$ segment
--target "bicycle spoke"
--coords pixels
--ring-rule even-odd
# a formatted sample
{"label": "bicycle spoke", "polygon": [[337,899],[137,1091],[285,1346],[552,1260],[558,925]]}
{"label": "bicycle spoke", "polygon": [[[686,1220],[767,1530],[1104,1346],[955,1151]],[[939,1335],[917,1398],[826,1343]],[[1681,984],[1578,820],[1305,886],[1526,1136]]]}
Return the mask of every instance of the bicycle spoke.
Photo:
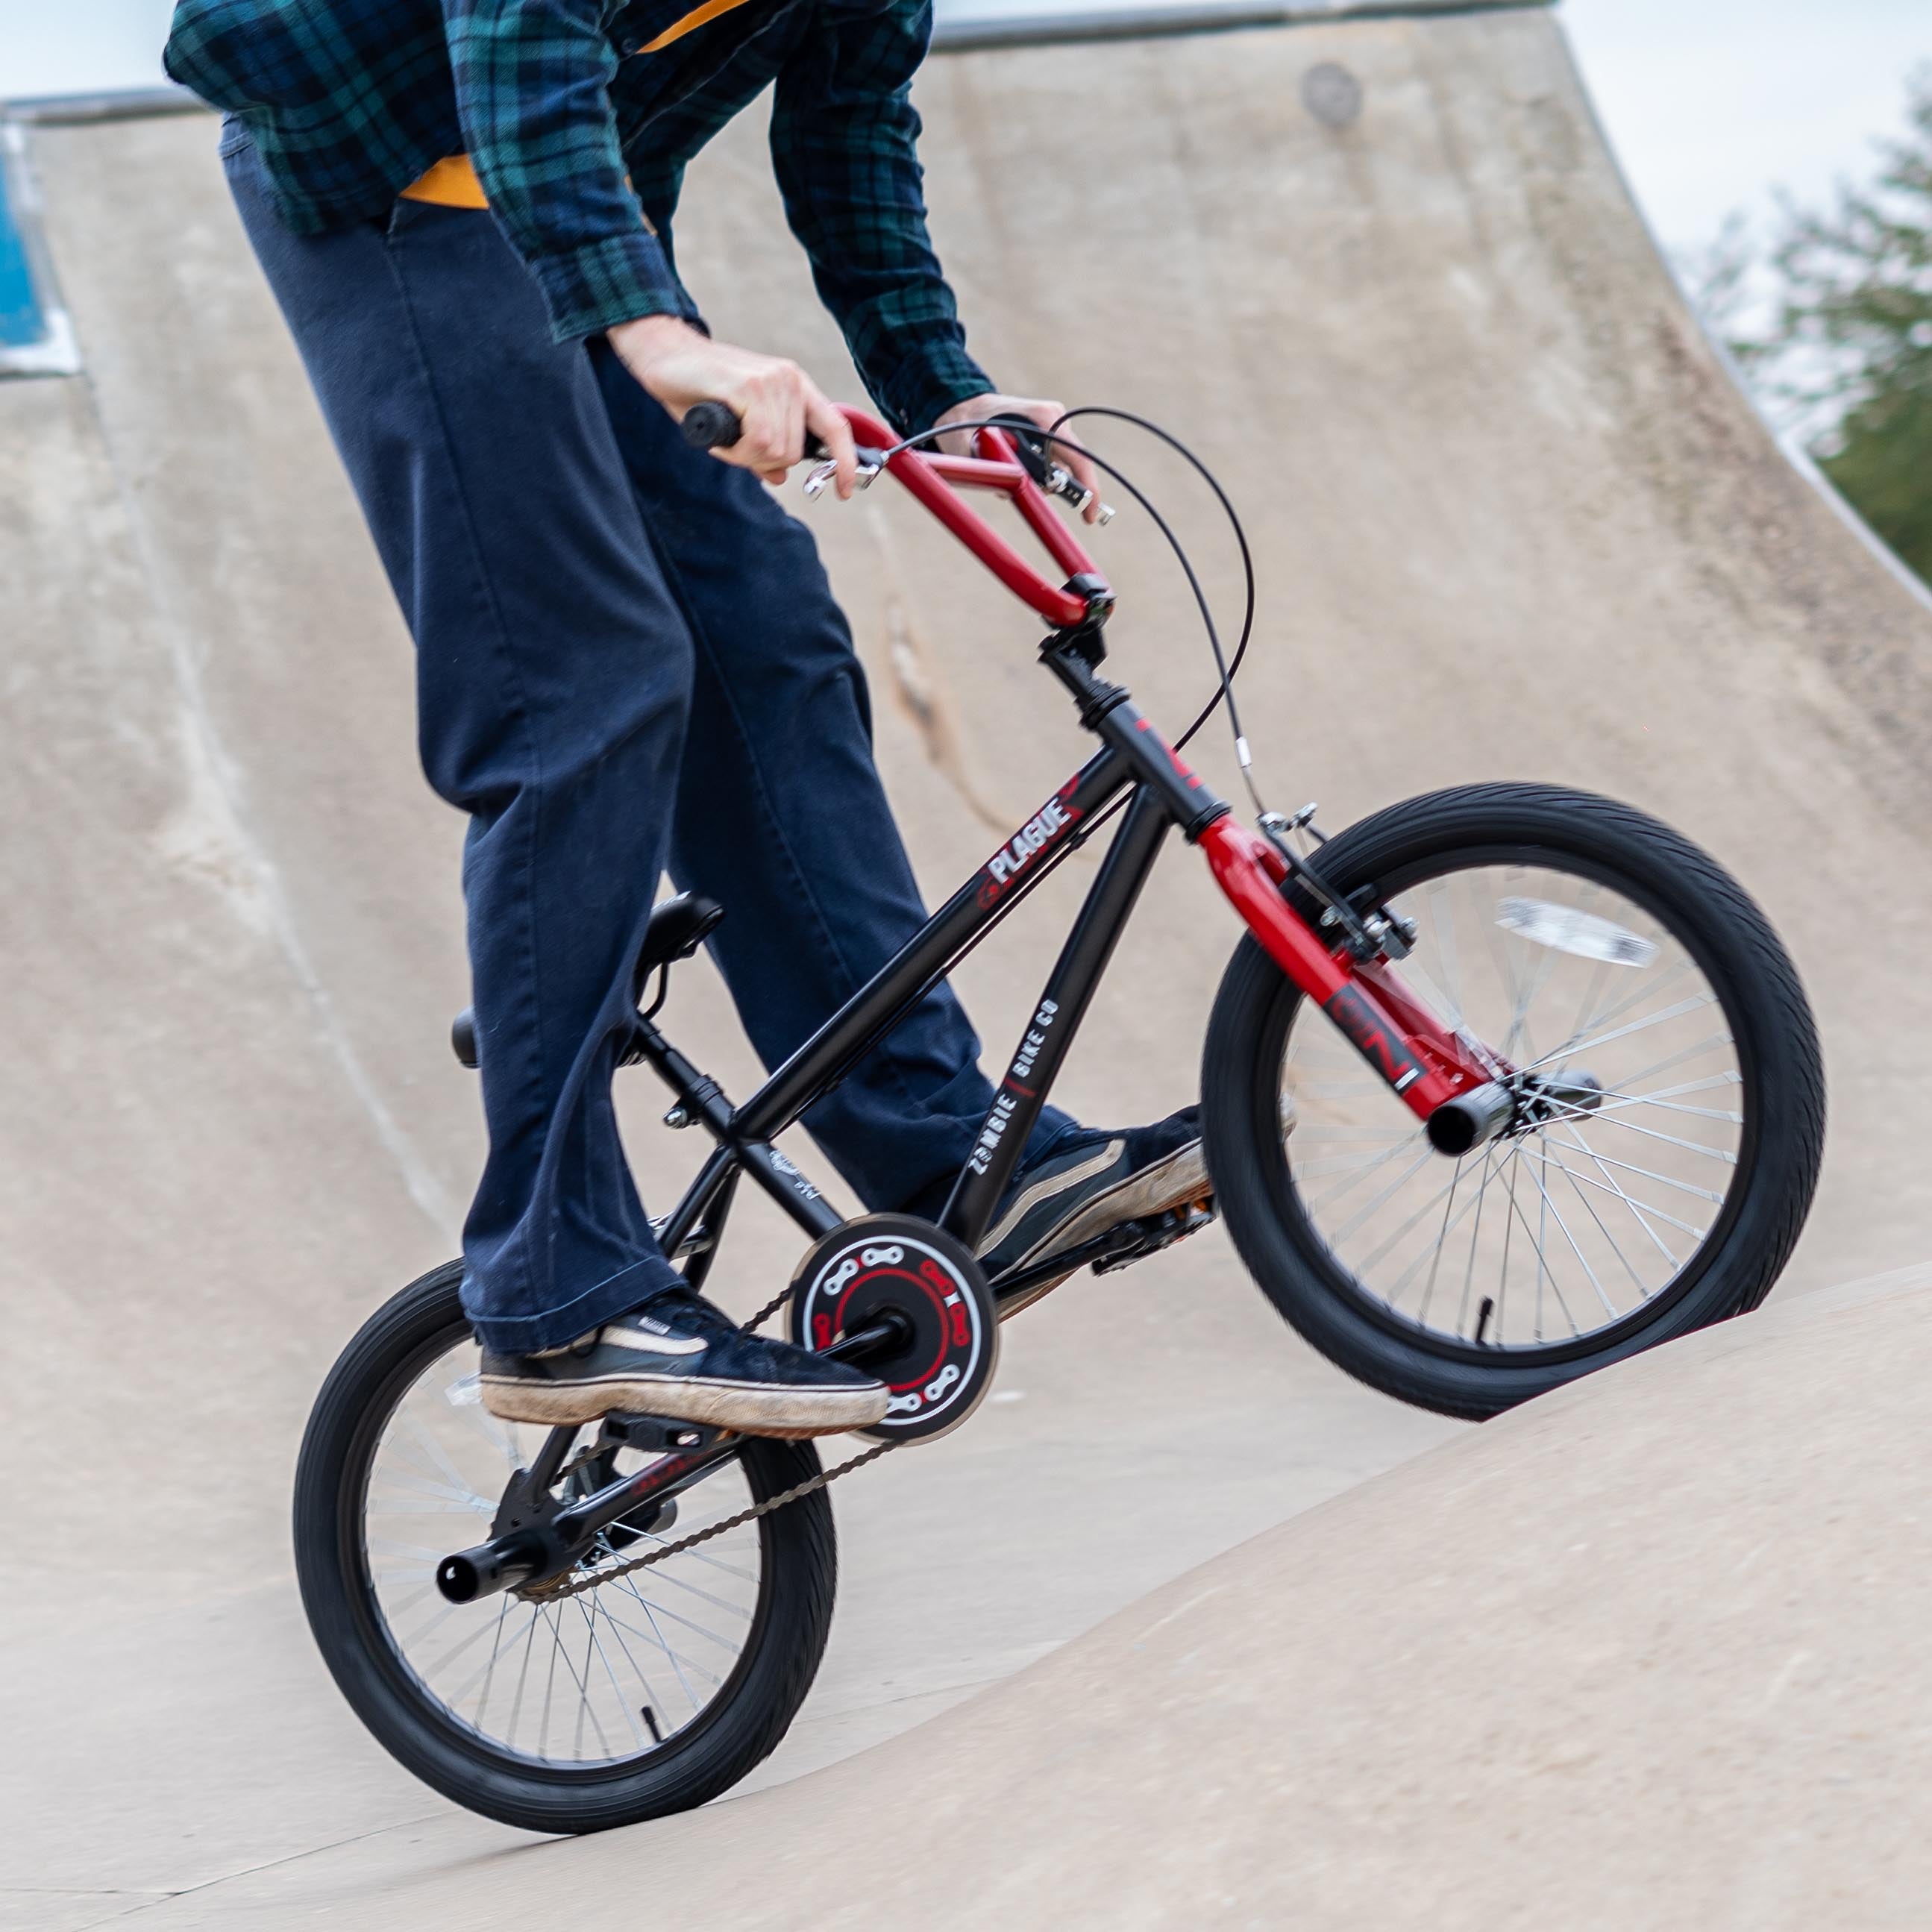
{"label": "bicycle spoke", "polygon": [[1574,1120],[1564,1122],[1576,1133],[1576,1147],[1600,1166],[1608,1166],[1660,1184],[1675,1190],[1721,1206],[1724,1196],[1604,1154],[1582,1141],[1580,1130]]}
{"label": "bicycle spoke", "polygon": [[1485,1172],[1476,1196],[1474,1221],[1472,1227],[1469,1256],[1455,1332],[1460,1336],[1466,1331],[1468,1305],[1478,1246],[1480,1242],[1483,1205],[1491,1180],[1495,1178],[1494,1146],[1484,1150]]}
{"label": "bicycle spoke", "polygon": [[[1517,1199],[1514,1178],[1521,1164],[1519,1158],[1512,1160],[1509,1206],[1516,1221],[1520,1222],[1537,1256],[1538,1272],[1532,1334],[1535,1340],[1541,1341],[1541,1294],[1543,1280],[1547,1270],[1542,1244],[1531,1228]],[[1551,1285],[1574,1336],[1581,1334],[1551,1273]],[[1506,1270],[1497,1298],[1496,1319],[1499,1339],[1503,1331],[1503,1300],[1501,1287],[1506,1285]],[[1513,1154],[1519,1157],[1523,1151],[1520,1145],[1513,1150]]]}
{"label": "bicycle spoke", "polygon": [[1504,1326],[1506,1298],[1514,1228],[1520,1215],[1516,1204],[1516,1180],[1520,1164],[1516,1148],[1511,1148],[1507,1160],[1508,1184],[1505,1191],[1503,1251],[1492,1309],[1499,1346]]}
{"label": "bicycle spoke", "polygon": [[1565,1118],[1574,1121],[1594,1121],[1665,1143],[1701,1155],[1735,1166],[1737,1159],[1734,1154],[1616,1118],[1616,1110],[1612,1110],[1610,1118],[1603,1118],[1599,1111],[1557,1099],[1553,1103],[1562,1109]]}
{"label": "bicycle spoke", "polygon": [[[1614,1317],[1618,1312],[1605,1293],[1595,1273],[1544,1185],[1540,1177],[1532,1168],[1529,1177],[1537,1187],[1546,1210],[1556,1219],[1559,1229],[1595,1291],[1607,1314]],[[1558,1292],[1559,1304],[1562,1301],[1560,1288]],[[1576,1327],[1572,1317],[1573,1330]]]}
{"label": "bicycle spoke", "polygon": [[[628,1577],[565,1600],[530,1601],[511,1594],[462,1606],[446,1602],[434,1583],[434,1568],[452,1549],[480,1539],[496,1515],[506,1472],[530,1466],[536,1447],[530,1431],[478,1424],[478,1406],[464,1394],[460,1369],[476,1359],[469,1342],[425,1368],[394,1409],[372,1450],[364,1482],[362,1552],[379,1616],[419,1691],[488,1744],[512,1757],[568,1768],[625,1762],[659,1748],[654,1726],[688,1725],[724,1690],[753,1634],[764,1557],[757,1530],[730,1533],[713,1549],[686,1551],[652,1573],[662,1591],[642,1590]],[[742,1464],[724,1463],[676,1533],[684,1536],[736,1514],[751,1498]],[[578,1564],[579,1576],[622,1558],[608,1532]],[[685,1642],[700,1642],[718,1667],[712,1669],[685,1653]],[[674,1594],[700,1613],[695,1618],[657,1600]],[[649,1531],[647,1546],[665,1547],[668,1538]],[[634,1451],[617,1450],[627,1470]]]}
{"label": "bicycle spoke", "polygon": [[1681,961],[1654,980],[1648,980],[1620,1001],[1592,1016],[1586,1024],[1542,1057],[1538,1065],[1564,1057],[1571,1052],[1587,1050],[1580,1043],[1586,1036],[1640,1005],[1646,1000],[1656,997],[1691,969],[1688,961]]}
{"label": "bicycle spoke", "polygon": [[1632,1036],[1717,1002],[1714,995],[1708,994],[1678,1003],[1652,1016],[1563,1048],[1526,1064],[1517,1070],[1522,1072],[1532,1072],[1552,1059],[1574,1053],[1580,1055],[1617,1040]]}
{"label": "bicycle spoke", "polygon": [[[1642,1224],[1653,1218],[1700,1240],[1706,1231],[1684,1221],[1665,1210],[1636,1200],[1610,1176],[1600,1181],[1573,1168],[1553,1155],[1542,1156],[1547,1165],[1555,1166],[1586,1186],[1597,1187],[1620,1198]],[[1585,1147],[1571,1150],[1586,1154],[1601,1168],[1604,1165],[1601,1158]],[[1676,1267],[1681,1267],[1666,1246],[1664,1250]],[[1563,1148],[1569,1144],[1559,1142],[1553,1144]]]}
{"label": "bicycle spoke", "polygon": [[530,1620],[526,1629],[524,1648],[506,1741],[513,1749],[536,1630],[542,1612],[533,1606]]}
{"label": "bicycle spoke", "polygon": [[[686,1677],[680,1653],[666,1641],[658,1626],[652,1604],[637,1589],[631,1578],[621,1579],[628,1594],[638,1602],[651,1624],[652,1638],[669,1660],[694,1713],[700,1708],[700,1701]],[[711,1675],[693,1663],[701,1675]]]}
{"label": "bicycle spoke", "polygon": [[[1598,1212],[1594,1204],[1567,1169],[1562,1169],[1570,1180],[1571,1188],[1636,1288],[1640,1300],[1648,1300],[1651,1293]],[[1559,1165],[1549,1161],[1546,1153],[1546,1164]]]}
{"label": "bicycle spoke", "polygon": [[[682,1666],[688,1666],[692,1671],[707,1681],[715,1688],[722,1683],[722,1678],[691,1657],[674,1651],[658,1631],[640,1630],[636,1624],[626,1622],[606,1605],[605,1617],[619,1622],[625,1630],[643,1642],[656,1644],[673,1664],[674,1671],[682,1678]],[[648,1612],[654,1608],[661,1614],[668,1614],[661,1605],[653,1606],[640,1597],[639,1606]]]}
{"label": "bicycle spoke", "polygon": [[[505,1596],[495,1625],[482,1625],[478,1634],[494,1634],[498,1640],[483,1662],[476,1666],[464,1684],[442,1700],[452,1712],[459,1712],[466,1697],[478,1682],[493,1676],[495,1665],[505,1650],[513,1646],[521,1628],[506,1636],[502,1632],[514,1599]],[[485,1682],[483,1701],[487,1702],[488,1684]]]}
{"label": "bicycle spoke", "polygon": [[415,1437],[453,1486],[480,1508],[487,1511],[493,1507],[485,1498],[471,1489],[441,1445],[415,1414],[410,1414],[404,1418]]}
{"label": "bicycle spoke", "polygon": [[1444,1247],[1450,1224],[1450,1214],[1462,1174],[1462,1164],[1459,1160],[1444,1204],[1443,1226],[1438,1235],[1433,1252],[1433,1259],[1418,1317],[1418,1321],[1426,1326],[1428,1308],[1433,1295]]}
{"label": "bicycle spoke", "polygon": [[[662,1708],[662,1703],[645,1670],[637,1660],[624,1636],[626,1628],[605,1605],[602,1610],[604,1620],[638,1685],[644,1690],[645,1701],[653,1710]],[[591,1599],[594,1604],[602,1592],[592,1592]],[[628,1721],[628,1705],[626,1706]]]}
{"label": "bicycle spoke", "polygon": [[1364,1270],[1372,1268],[1400,1238],[1432,1210],[1437,1202],[1453,1192],[1456,1180],[1453,1175],[1450,1182],[1412,1214],[1371,1256],[1365,1258],[1361,1265]]}
{"label": "bicycle spoke", "polygon": [[[1484,1179],[1479,1184],[1477,1196],[1456,1213],[1445,1231],[1450,1234],[1474,1211],[1480,1216],[1482,1193],[1495,1175],[1486,1172],[1488,1162],[1494,1151],[1493,1147],[1485,1152],[1486,1172]],[[1430,1250],[1425,1250],[1411,1262],[1384,1298],[1391,1306],[1394,1306],[1403,1289],[1426,1258]],[[1458,1174],[1461,1171],[1461,1163],[1458,1163]]]}
{"label": "bicycle spoke", "polygon": [[[1342,1044],[1318,1008],[1299,1008],[1284,1053],[1284,1077],[1301,1102],[1300,1124],[1288,1140],[1288,1177],[1318,1236],[1364,1297],[1467,1348],[1480,1331],[1484,1349],[1534,1351],[1635,1319],[1708,1239],[1745,1161],[1743,1076],[1726,1018],[1712,984],[1670,927],[1612,888],[1552,866],[1498,864],[1452,869],[1401,890],[1394,901],[1414,922],[1414,944],[1400,968],[1413,996],[1509,1081],[1567,1066],[1597,1087],[1587,1104],[1546,1094],[1540,1118],[1524,1119],[1488,1148],[1432,1180],[1426,1142],[1414,1127],[1378,1125],[1384,1090],[1364,1071],[1344,1078],[1334,1066]],[[1607,923],[1642,941],[1642,963],[1503,924],[1498,910],[1505,898],[1523,898]]]}
{"label": "bicycle spoke", "polygon": [[[670,1568],[659,1568],[656,1573],[657,1577],[698,1596],[708,1604],[728,1614],[748,1622],[754,1612],[703,1588]],[[756,1581],[743,1573],[730,1569],[729,1574],[742,1577],[747,1582]],[[686,1556],[704,1560],[703,1552],[694,1550],[686,1552]],[[648,1540],[662,1546],[667,1540],[652,1533]]]}
{"label": "bicycle spoke", "polygon": [[1553,974],[1562,956],[1552,950],[1545,949],[1544,957],[1526,976],[1523,992],[1500,1052],[1507,1058],[1513,1054],[1519,1039],[1528,1044],[1528,1016],[1534,1001]]}
{"label": "bicycle spoke", "polygon": [[1394,1195],[1422,1166],[1435,1156],[1433,1150],[1425,1142],[1414,1161],[1381,1192],[1356,1213],[1356,1216],[1334,1238],[1336,1246],[1346,1240],[1365,1220]]}
{"label": "bicycle spoke", "polygon": [[[1670,1106],[1688,1094],[1709,1091],[1714,1088],[1742,1084],[1742,1076],[1734,1072],[1708,1076],[1643,1094],[1633,1094],[1614,1087],[1602,1089],[1600,1098],[1622,1105],[1646,1104]],[[1742,1123],[1742,1115],[1730,1112],[1721,1112],[1713,1116],[1736,1123]],[[1677,1108],[1677,1111],[1709,1111]],[[1640,1075],[1632,1078],[1640,1078],[1646,1076]]]}
{"label": "bicycle spoke", "polygon": [[[643,1731],[631,1713],[630,1701],[622,1691],[596,1629],[599,1612],[596,1593],[591,1593],[587,1605],[584,1597],[574,1599],[584,1617],[589,1635],[589,1644],[593,1648],[610,1683],[618,1707],[622,1710],[640,1752],[649,1749]],[[653,1704],[657,1701],[647,1682],[643,1682],[647,1700]],[[586,1650],[586,1669],[588,1676],[589,1653]],[[585,1701],[587,1707],[589,1701],[587,1690]]]}
{"label": "bicycle spoke", "polygon": [[1648,1210],[1635,1201],[1586,1145],[1558,1141],[1554,1144],[1563,1150],[1582,1153],[1597,1166],[1603,1179],[1593,1181],[1589,1176],[1574,1172],[1556,1156],[1546,1154],[1545,1157],[1570,1175],[1574,1184],[1586,1184],[1614,1194],[1632,1214],[1675,1270],[1680,1266],[1673,1252],[1646,1220],[1646,1212],[1657,1213],[1658,1218],[1666,1218],[1660,1210]]}
{"label": "bicycle spoke", "polygon": [[736,1652],[740,1646],[736,1640],[723,1636],[664,1604],[660,1604],[656,1606],[659,1613],[728,1651]]}
{"label": "bicycle spoke", "polygon": [[1405,1137],[1380,1156],[1362,1163],[1354,1179],[1330,1191],[1318,1201],[1310,1204],[1310,1212],[1330,1205],[1342,1196],[1352,1191],[1356,1183],[1368,1172],[1385,1165],[1414,1144],[1413,1136]]}
{"label": "bicycle spoke", "polygon": [[428,1481],[405,1472],[388,1471],[372,1480],[372,1489],[376,1480],[407,1494],[418,1495],[444,1502],[453,1501],[460,1504],[464,1512],[490,1514],[494,1506],[473,1490]]}
{"label": "bicycle spoke", "polygon": [[1432,882],[1430,893],[1432,920],[1448,988],[1451,1011],[1448,1017],[1450,1025],[1459,1030],[1465,1024],[1465,1004],[1462,994],[1460,952],[1455,938],[1453,913],[1447,929],[1442,926],[1440,914],[1440,898],[1446,890],[1440,880]]}

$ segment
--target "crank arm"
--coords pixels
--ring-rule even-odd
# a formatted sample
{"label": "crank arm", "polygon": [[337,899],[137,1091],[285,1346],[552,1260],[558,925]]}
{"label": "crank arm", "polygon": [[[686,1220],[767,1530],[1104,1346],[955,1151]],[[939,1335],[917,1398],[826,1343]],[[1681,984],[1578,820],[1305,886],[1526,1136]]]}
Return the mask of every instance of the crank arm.
{"label": "crank arm", "polygon": [[1019,1270],[1000,1276],[992,1285],[996,1304],[1004,1307],[1022,1298],[1041,1282],[1090,1265],[1102,1272],[1156,1252],[1206,1225],[1212,1215],[1196,1220],[1184,1210],[1176,1209],[1156,1217],[1124,1222],[1093,1240]]}
{"label": "crank arm", "polygon": [[[436,1568],[438,1591],[452,1603],[464,1603],[553,1576],[575,1559],[602,1530],[650,1505],[660,1504],[696,1484],[736,1451],[736,1436],[640,1417],[634,1425],[616,1430],[652,1443],[674,1444],[686,1432],[696,1438],[696,1446],[676,1449],[555,1513],[544,1522],[527,1526],[444,1558]],[[876,1321],[840,1340],[824,1353],[856,1364],[877,1354],[904,1346],[904,1324],[895,1318]]]}

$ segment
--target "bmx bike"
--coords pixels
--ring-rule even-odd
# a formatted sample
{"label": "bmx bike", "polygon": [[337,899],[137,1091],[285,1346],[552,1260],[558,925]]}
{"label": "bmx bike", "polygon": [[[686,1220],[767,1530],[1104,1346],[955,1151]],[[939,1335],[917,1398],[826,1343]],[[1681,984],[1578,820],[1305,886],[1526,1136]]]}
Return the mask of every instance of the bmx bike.
{"label": "bmx bike", "polygon": [[[771,1196],[810,1244],[786,1292],[754,1322],[785,1312],[793,1340],[862,1364],[890,1386],[893,1404],[862,1451],[828,1472],[812,1443],[751,1438],[648,1416],[612,1416],[594,1432],[501,1424],[482,1408],[455,1262],[402,1289],[352,1340],[320,1394],[298,1460],[293,1526],[300,1585],[313,1630],[338,1686],[375,1736],[410,1769],[461,1804],[526,1829],[580,1833],[692,1808],[730,1787],[772,1750],[801,1706],[826,1642],[836,1582],[831,1480],[966,1421],[994,1382],[1000,1324],[1076,1268],[1124,1266],[1224,1217],[1241,1261],[1286,1318],[1331,1361],[1381,1390],[1446,1414],[1479,1419],[1761,1301],[1805,1220],[1822,1154],[1825,1088],[1812,1017],[1785,950],[1754,903],[1710,858],[1653,818],[1606,798],[1543,784],[1479,784],[1409,800],[1324,840],[1306,813],[1244,825],[1101,669],[1113,593],[1049,498],[1076,492],[1044,439],[985,426],[970,458],[927,453],[849,410],[866,471],[902,483],[1049,627],[1039,655],[1100,746],[849,1004],[736,1106],[658,1027],[673,964],[695,952],[722,912],[686,896],[659,907],[641,947],[629,1060],[647,1064],[672,1090],[671,1124],[701,1127],[712,1150],[658,1232],[694,1288],[712,1268],[741,1179]],[[1162,844],[1174,833],[1198,850],[1244,926],[1212,1010],[1201,1076],[1210,1196],[988,1280],[975,1253]],[[1112,838],[939,1220],[875,1213],[846,1222],[774,1142],[981,938],[1108,822]],[[968,506],[969,489],[1006,496],[1064,577],[1042,575]],[[694,440],[728,441],[734,423],[688,422]],[[458,1018],[458,1055],[476,1064],[474,1030]]]}

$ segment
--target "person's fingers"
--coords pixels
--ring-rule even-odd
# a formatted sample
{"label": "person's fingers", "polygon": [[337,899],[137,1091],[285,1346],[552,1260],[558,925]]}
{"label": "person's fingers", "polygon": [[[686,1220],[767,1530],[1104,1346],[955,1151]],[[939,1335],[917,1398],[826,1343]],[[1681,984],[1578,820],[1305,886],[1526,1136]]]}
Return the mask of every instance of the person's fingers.
{"label": "person's fingers", "polygon": [[808,380],[805,385],[805,424],[824,446],[835,465],[836,494],[841,500],[850,500],[856,487],[857,466],[855,440],[844,414]]}
{"label": "person's fingers", "polygon": [[784,424],[785,461],[788,466],[802,461],[805,455],[807,415],[807,390],[809,386],[802,371],[791,368],[784,388]]}
{"label": "person's fingers", "polygon": [[1090,525],[1097,522],[1100,511],[1100,475],[1088,453],[1066,428],[1054,428],[1064,412],[1063,405],[1054,401],[1042,401],[1030,405],[1027,412],[1042,429],[1051,432],[1055,440],[1049,445],[1049,456],[1067,470],[1087,494],[1088,499],[1083,514],[1084,520]]}
{"label": "person's fingers", "polygon": [[790,363],[771,361],[755,369],[742,381],[732,399],[745,428],[739,445],[725,454],[770,481],[783,481],[785,472],[801,458],[802,452],[802,373]]}

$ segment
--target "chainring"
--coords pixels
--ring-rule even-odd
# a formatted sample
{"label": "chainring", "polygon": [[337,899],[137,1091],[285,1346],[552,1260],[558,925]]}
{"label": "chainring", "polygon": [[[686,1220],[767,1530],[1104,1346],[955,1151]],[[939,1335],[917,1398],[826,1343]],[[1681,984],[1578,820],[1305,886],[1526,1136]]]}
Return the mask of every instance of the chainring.
{"label": "chainring", "polygon": [[860,1433],[880,1443],[932,1440],[957,1427],[970,1417],[991,1388],[998,1363],[999,1326],[997,1309],[982,1270],[964,1246],[932,1223],[902,1214],[860,1216],[824,1237],[808,1252],[793,1278],[788,1313],[791,1339],[802,1346],[821,1351],[871,1325],[896,1316],[902,1336],[886,1353],[867,1357],[862,1366],[887,1384],[892,1400],[885,1419]]}

